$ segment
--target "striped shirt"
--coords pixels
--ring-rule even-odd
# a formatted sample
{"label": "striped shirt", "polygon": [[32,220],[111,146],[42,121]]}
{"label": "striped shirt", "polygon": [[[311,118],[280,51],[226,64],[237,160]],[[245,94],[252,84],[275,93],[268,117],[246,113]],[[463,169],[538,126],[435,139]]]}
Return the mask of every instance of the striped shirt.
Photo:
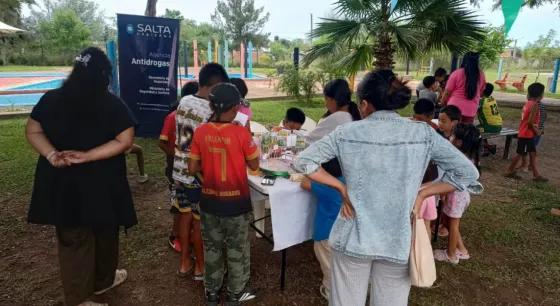
{"label": "striped shirt", "polygon": [[538,126],[539,130],[544,130],[544,124],[546,119],[547,113],[546,105],[540,101],[539,100],[538,104],[540,111],[539,124]]}

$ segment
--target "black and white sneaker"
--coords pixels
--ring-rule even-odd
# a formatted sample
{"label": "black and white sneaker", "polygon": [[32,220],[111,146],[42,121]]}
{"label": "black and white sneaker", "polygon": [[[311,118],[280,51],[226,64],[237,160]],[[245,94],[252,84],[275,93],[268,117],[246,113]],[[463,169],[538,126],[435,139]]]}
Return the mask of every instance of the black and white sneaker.
{"label": "black and white sneaker", "polygon": [[219,306],[220,299],[220,295],[219,292],[206,292],[206,306]]}
{"label": "black and white sneaker", "polygon": [[236,306],[248,303],[253,301],[260,295],[260,291],[258,289],[251,286],[247,285],[244,290],[237,294],[232,293],[228,292],[227,302],[226,306]]}

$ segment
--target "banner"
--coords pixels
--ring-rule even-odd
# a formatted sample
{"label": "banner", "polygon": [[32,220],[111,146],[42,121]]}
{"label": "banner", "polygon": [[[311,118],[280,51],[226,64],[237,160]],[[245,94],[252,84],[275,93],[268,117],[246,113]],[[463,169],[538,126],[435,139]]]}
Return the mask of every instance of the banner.
{"label": "banner", "polygon": [[136,130],[136,136],[156,138],[160,135],[164,119],[168,115],[170,105],[177,100],[177,79],[179,48],[179,40],[180,20],[174,19],[160,18],[117,14],[118,35],[119,79],[121,96],[138,120],[139,124]]}
{"label": "banner", "polygon": [[524,2],[524,0],[509,0],[507,1],[503,1],[501,6],[504,17],[505,25],[505,33],[507,36],[509,32],[515,21]]}

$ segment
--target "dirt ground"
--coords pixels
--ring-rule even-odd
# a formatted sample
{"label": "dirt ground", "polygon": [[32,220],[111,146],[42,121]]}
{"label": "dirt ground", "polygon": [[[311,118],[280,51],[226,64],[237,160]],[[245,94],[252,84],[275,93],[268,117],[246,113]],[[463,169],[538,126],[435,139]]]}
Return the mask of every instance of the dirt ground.
{"label": "dirt ground", "polygon": [[[165,192],[166,186],[163,177],[153,176],[149,183],[142,185],[135,184],[134,171],[130,170],[132,187],[140,224],[128,232],[128,236],[122,235],[121,246],[121,266],[129,271],[129,279],[120,287],[99,298],[111,305],[133,305],[137,306],[160,305],[204,305],[203,284],[191,280],[181,281],[175,277],[179,256],[165,244],[171,222]],[[527,285],[538,281],[516,282],[516,278],[527,279],[546,277],[534,270],[530,258],[516,258],[517,254],[509,248],[502,249],[485,245],[485,233],[467,222],[464,227],[471,253],[480,259],[454,267],[438,264],[439,279],[436,286],[431,290],[412,289],[410,301],[411,305],[558,305],[558,287],[542,288],[537,285]],[[11,228],[0,236],[0,305],[64,305],[58,270],[56,242],[53,227],[29,225],[25,222],[30,194],[13,194],[5,190],[0,193],[0,228]],[[286,290],[283,294],[280,290],[280,252],[271,252],[272,246],[263,239],[256,239],[253,232],[251,258],[253,284],[262,289],[263,296],[255,305],[328,305],[318,292],[321,281],[321,271],[314,256],[312,243],[308,242],[288,249]],[[501,175],[510,162],[501,159],[504,139],[491,141],[499,146],[499,154],[482,160],[483,172],[481,180],[486,189],[485,195],[474,198],[473,203],[490,203],[481,210],[495,209],[496,213],[507,214],[500,207],[516,200],[508,195],[529,184],[528,174],[521,183],[505,179]],[[560,149],[560,113],[550,113],[539,159],[543,175],[551,180],[551,185],[560,186],[560,169],[557,155]],[[483,270],[489,265],[504,273],[504,283],[496,284],[496,276]],[[557,257],[548,272],[558,276],[560,262]],[[492,223],[493,219],[479,220],[473,215],[472,224]],[[518,121],[507,121],[504,126],[517,127]],[[549,246],[558,250],[558,244]],[[483,271],[474,273],[470,269]],[[512,153],[516,150],[514,141]]]}

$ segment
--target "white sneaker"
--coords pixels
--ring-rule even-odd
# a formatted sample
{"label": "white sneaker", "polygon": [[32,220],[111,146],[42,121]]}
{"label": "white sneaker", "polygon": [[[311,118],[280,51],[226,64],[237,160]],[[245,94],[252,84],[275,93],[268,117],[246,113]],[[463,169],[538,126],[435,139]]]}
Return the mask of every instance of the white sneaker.
{"label": "white sneaker", "polygon": [[320,294],[328,301],[330,297],[330,290],[325,287],[327,286],[321,285],[320,288]]}
{"label": "white sneaker", "polygon": [[149,179],[149,178],[148,174],[144,174],[143,176],[139,176],[138,181],[140,183],[146,183]]}
{"label": "white sneaker", "polygon": [[108,306],[108,304],[106,303],[98,303],[90,301],[87,301],[79,305],[82,306]]}
{"label": "white sneaker", "polygon": [[[123,269],[117,269],[115,273],[115,277],[114,282],[111,286],[105,289],[95,292],[94,291],[94,295],[100,295],[118,286],[124,282],[127,278],[127,271]],[[94,304],[93,304],[92,306],[98,306]],[[99,304],[102,305],[108,305],[106,304]]]}

